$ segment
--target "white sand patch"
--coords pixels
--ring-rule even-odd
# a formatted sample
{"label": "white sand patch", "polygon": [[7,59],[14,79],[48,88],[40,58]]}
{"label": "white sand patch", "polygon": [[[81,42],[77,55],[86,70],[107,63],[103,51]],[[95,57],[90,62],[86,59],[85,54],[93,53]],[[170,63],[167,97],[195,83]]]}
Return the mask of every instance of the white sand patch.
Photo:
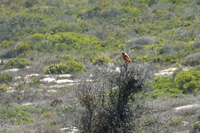
{"label": "white sand patch", "polygon": [[17,68],[12,68],[14,69],[10,69],[3,71],[6,72],[16,72],[20,70]]}
{"label": "white sand patch", "polygon": [[21,79],[21,76],[18,76],[13,79],[17,80],[15,79]]}
{"label": "white sand patch", "polygon": [[26,75],[25,78],[26,79],[30,77],[39,76],[39,74],[29,74],[31,75]]}
{"label": "white sand patch", "polygon": [[70,127],[72,128],[67,127],[59,129],[62,131],[67,131],[67,133],[75,133],[79,130],[75,127]]}
{"label": "white sand patch", "polygon": [[41,79],[41,81],[46,82],[55,82],[56,81],[55,78],[43,78],[45,79]]}
{"label": "white sand patch", "polygon": [[120,73],[120,67],[116,67],[115,71]]}
{"label": "white sand patch", "polygon": [[11,87],[9,87],[6,92],[8,93],[12,93],[17,91],[13,88]]}
{"label": "white sand patch", "polygon": [[173,72],[158,72],[160,73],[155,73],[155,76],[165,76],[163,75],[168,76],[173,74]]}
{"label": "white sand patch", "polygon": [[65,74],[61,75],[56,75],[59,77],[71,77],[73,75],[69,74]]}
{"label": "white sand patch", "polygon": [[75,81],[67,79],[64,79],[60,80],[54,81],[59,84],[62,83],[73,82]]}
{"label": "white sand patch", "polygon": [[31,66],[27,66],[24,68],[28,69],[33,68]]}
{"label": "white sand patch", "polygon": [[[160,72],[156,73],[155,72],[155,76],[168,76],[174,74],[172,73],[178,69],[176,68],[169,68],[167,69],[161,70]],[[190,68],[186,67],[181,70],[185,71],[188,71],[189,69]]]}
{"label": "white sand patch", "polygon": [[21,105],[23,106],[33,105],[33,103],[28,102],[23,104]]}
{"label": "white sand patch", "polygon": [[87,79],[86,81],[89,82],[93,82],[94,80]]}
{"label": "white sand patch", "polygon": [[53,93],[57,92],[57,90],[52,90],[54,89],[50,90],[46,90],[48,91],[46,92]]}
{"label": "white sand patch", "polygon": [[62,88],[75,85],[77,84],[81,84],[79,83],[69,83],[67,84],[57,85],[53,85],[49,87],[51,88]]}
{"label": "white sand patch", "polygon": [[62,131],[69,130],[69,127],[66,127],[64,128],[59,129]]}
{"label": "white sand patch", "polygon": [[190,68],[187,67],[183,68],[183,71],[188,71],[189,69]]}
{"label": "white sand patch", "polygon": [[44,77],[50,77],[50,75],[44,75]]}
{"label": "white sand patch", "polygon": [[164,72],[168,72],[172,71],[172,72],[178,69],[176,68],[170,68],[162,70]]}
{"label": "white sand patch", "polygon": [[191,105],[187,105],[174,108],[174,109],[176,112],[184,110],[187,110],[200,108],[200,104],[193,104]]}
{"label": "white sand patch", "polygon": [[8,93],[12,93],[17,91],[15,90],[10,90],[6,91]]}
{"label": "white sand patch", "polygon": [[163,75],[167,76],[172,75],[175,70],[177,70],[177,68],[167,68],[169,69],[165,69],[157,73],[155,73],[155,76],[165,76]]}

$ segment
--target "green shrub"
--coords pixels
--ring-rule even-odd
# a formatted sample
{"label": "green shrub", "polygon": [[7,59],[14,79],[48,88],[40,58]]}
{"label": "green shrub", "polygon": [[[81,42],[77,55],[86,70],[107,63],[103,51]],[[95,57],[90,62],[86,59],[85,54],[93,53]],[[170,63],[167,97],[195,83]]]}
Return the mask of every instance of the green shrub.
{"label": "green shrub", "polygon": [[172,118],[171,122],[172,120],[172,122],[175,126],[180,125],[183,120],[183,118],[179,117],[177,118]]}
{"label": "green shrub", "polygon": [[32,80],[31,81],[29,84],[32,86],[37,86],[42,83],[39,78],[35,78]]}
{"label": "green shrub", "polygon": [[121,10],[126,13],[131,13],[132,15],[139,16],[141,13],[142,12],[138,9],[134,7],[121,7]]}
{"label": "green shrub", "polygon": [[3,72],[1,73],[0,74],[0,83],[6,83],[12,81],[13,77],[14,76],[7,72]]}
{"label": "green shrub", "polygon": [[6,48],[11,46],[15,44],[17,42],[11,41],[6,41],[6,40],[2,42],[0,46],[2,47],[0,48]]}
{"label": "green shrub", "polygon": [[15,43],[17,42],[11,41],[4,41],[0,46],[0,48],[4,49],[4,51],[6,51],[3,55],[3,57],[7,58],[16,57],[21,54],[28,53],[26,52],[30,51],[31,47],[30,44],[32,43],[28,41],[24,41],[20,42],[22,41]]}
{"label": "green shrub", "polygon": [[47,112],[43,113],[44,118],[51,118],[53,116],[52,112]]}
{"label": "green shrub", "polygon": [[68,72],[67,65],[65,64],[50,64],[52,65],[48,66],[43,70],[45,74],[63,74]]}
{"label": "green shrub", "polygon": [[70,51],[73,49],[75,49],[77,52],[77,54],[87,51],[93,50],[97,50],[101,48],[101,46],[103,43],[101,40],[96,37],[94,37],[90,35],[85,35],[72,32],[60,32],[56,34],[54,34],[52,35],[48,33],[44,36],[46,36],[46,39],[41,41],[40,43],[38,42],[35,47],[40,51],[46,51],[44,52],[50,51],[48,52],[62,51],[66,51],[64,50]]}
{"label": "green shrub", "polygon": [[49,122],[48,125],[56,125],[57,122],[53,120]]}
{"label": "green shrub", "polygon": [[191,124],[191,126],[195,132],[196,131],[199,132],[200,130],[200,121],[198,121],[193,124]]}
{"label": "green shrub", "polygon": [[94,56],[96,57],[92,59],[94,60],[92,61],[94,65],[101,64],[101,65],[106,64],[108,64],[111,60],[109,57],[105,56]]}
{"label": "green shrub", "polygon": [[35,40],[40,40],[44,38],[44,35],[40,33],[36,33],[36,34],[31,35],[31,38]]}
{"label": "green shrub", "polygon": [[25,59],[16,58],[14,59],[10,59],[2,65],[2,68],[23,68],[31,64],[32,64],[32,63],[25,60]]}
{"label": "green shrub", "polygon": [[7,88],[10,87],[6,84],[2,84],[4,85],[0,85],[0,92],[3,91],[3,92],[7,91]]}
{"label": "green shrub", "polygon": [[198,71],[194,71],[190,70],[186,72],[182,72],[178,74],[177,75],[174,81],[175,87],[176,87],[180,90],[184,90],[183,91],[184,94],[189,93],[194,93],[192,92],[197,93],[195,92],[199,91],[200,87],[199,78],[200,80],[200,72]]}
{"label": "green shrub", "polygon": [[188,71],[184,71],[180,73],[175,72],[173,75],[167,77],[163,76],[164,77],[156,77],[153,82],[152,87],[156,89],[155,90],[151,92],[151,96],[155,98],[157,97],[166,95],[167,96],[175,97],[183,95],[183,94],[192,93],[196,94],[199,91],[200,87],[200,72],[198,71],[190,70]]}
{"label": "green shrub", "polygon": [[62,74],[66,73],[75,72],[81,73],[83,70],[83,66],[82,64],[75,61],[68,61],[67,63],[53,64],[52,63],[49,67],[48,65],[44,70],[44,73],[47,74]]}

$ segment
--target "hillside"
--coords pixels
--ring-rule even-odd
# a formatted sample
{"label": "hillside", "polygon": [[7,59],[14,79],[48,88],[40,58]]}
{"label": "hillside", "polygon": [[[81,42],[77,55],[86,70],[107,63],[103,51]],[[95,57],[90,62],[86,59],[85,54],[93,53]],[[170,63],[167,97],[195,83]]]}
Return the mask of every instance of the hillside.
{"label": "hillside", "polygon": [[[140,114],[140,118],[132,118],[136,122],[126,127],[133,132],[196,132],[200,131],[200,105],[199,107],[200,74],[200,0],[87,0],[1,0],[0,3],[0,110],[0,132],[48,132],[48,133],[76,131],[80,132],[84,130],[83,120],[90,121],[85,119],[87,112],[83,112],[91,109],[82,100],[87,96],[79,97],[79,94],[86,95],[90,98],[90,106],[97,102],[99,114],[103,112],[101,107],[102,101],[100,102],[88,93],[82,92],[81,87],[85,85],[83,81],[88,82],[94,82],[93,88],[101,88],[100,82],[104,83],[104,79],[111,80],[108,74],[114,74],[130,70],[130,74],[135,71],[142,75],[150,72],[151,74],[144,83],[148,89],[141,89],[144,93],[132,91],[127,102],[131,109],[146,101],[142,109],[147,111],[151,115]],[[121,56],[121,52],[127,52],[133,63],[127,69]],[[112,98],[110,93],[118,94],[120,87],[112,86],[111,91],[105,88],[105,95],[108,101]],[[141,72],[132,66],[141,65],[147,67],[149,63],[155,69]],[[190,105],[195,105],[188,109],[176,111],[179,106]],[[138,98],[144,94],[146,100]],[[135,78],[143,79],[135,73]],[[138,126],[133,130],[130,126]],[[94,131],[98,132],[93,123]],[[98,122],[95,114],[94,121]],[[105,67],[110,71],[104,70]]]}

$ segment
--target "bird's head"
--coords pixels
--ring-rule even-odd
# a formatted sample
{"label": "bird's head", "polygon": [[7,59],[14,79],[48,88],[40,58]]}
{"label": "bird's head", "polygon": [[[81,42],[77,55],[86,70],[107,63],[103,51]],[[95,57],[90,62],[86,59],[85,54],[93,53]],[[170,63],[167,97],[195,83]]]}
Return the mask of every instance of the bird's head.
{"label": "bird's head", "polygon": [[124,53],[126,52],[122,52],[122,55],[126,54]]}

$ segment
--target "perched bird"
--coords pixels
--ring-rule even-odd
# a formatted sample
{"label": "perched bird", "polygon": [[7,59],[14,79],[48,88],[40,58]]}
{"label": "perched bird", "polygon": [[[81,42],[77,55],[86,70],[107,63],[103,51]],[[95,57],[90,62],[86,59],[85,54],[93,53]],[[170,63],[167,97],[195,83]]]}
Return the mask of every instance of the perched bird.
{"label": "perched bird", "polygon": [[128,55],[124,52],[122,52],[122,55],[123,59],[125,62],[126,63],[132,62]]}

